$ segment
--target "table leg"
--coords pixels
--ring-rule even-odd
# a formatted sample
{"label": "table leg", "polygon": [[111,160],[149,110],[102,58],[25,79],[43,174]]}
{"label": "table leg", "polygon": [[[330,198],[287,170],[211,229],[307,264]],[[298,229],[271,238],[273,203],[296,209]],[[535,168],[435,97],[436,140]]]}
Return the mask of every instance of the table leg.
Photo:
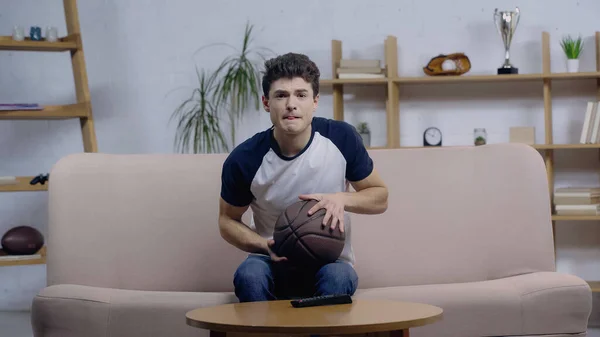
{"label": "table leg", "polygon": [[390,337],[409,337],[409,329],[403,329],[405,330],[401,330],[391,331],[390,333]]}
{"label": "table leg", "polygon": [[210,337],[226,337],[226,333],[225,332],[213,331],[211,329],[210,333]]}

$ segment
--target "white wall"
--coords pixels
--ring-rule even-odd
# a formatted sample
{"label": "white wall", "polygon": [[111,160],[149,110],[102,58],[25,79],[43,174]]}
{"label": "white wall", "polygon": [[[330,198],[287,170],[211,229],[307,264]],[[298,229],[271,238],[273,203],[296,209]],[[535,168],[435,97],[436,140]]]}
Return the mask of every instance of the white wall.
{"label": "white wall", "polygon": [[[565,71],[564,60],[557,40],[565,33],[583,34],[589,44],[582,58],[582,71],[593,71],[595,65],[593,40],[600,3],[592,0],[564,1],[549,5],[546,1],[458,0],[454,6],[450,2],[404,0],[358,1],[354,0],[286,2],[268,0],[246,1],[87,0],[78,2],[99,147],[102,153],[164,153],[173,151],[174,124],[167,124],[171,113],[196,84],[194,65],[214,67],[227,50],[201,54],[193,63],[192,53],[208,43],[227,42],[239,47],[246,19],[256,25],[255,42],[278,53],[292,51],[306,53],[320,66],[324,78],[331,78],[330,39],[342,39],[344,57],[383,58],[383,42],[388,33],[398,37],[399,72],[403,75],[422,75],[422,68],[430,58],[440,53],[466,52],[472,62],[472,74],[493,74],[503,60],[503,46],[492,20],[493,8],[511,9],[521,5],[522,17],[512,45],[512,60],[522,73],[541,72],[541,32],[551,32],[552,71]],[[536,126],[538,142],[544,142],[542,88],[540,83],[414,86],[403,89],[401,100],[401,144],[420,145],[424,128],[432,125],[441,127],[446,145],[472,143],[474,127],[487,128],[490,143],[507,142],[509,126],[529,125]],[[0,129],[0,175],[35,175],[46,172],[62,156],[82,150],[78,121],[1,121]],[[0,101],[58,104],[74,101],[74,90],[68,53],[0,52]],[[587,279],[600,279],[600,228],[597,222],[561,222],[557,224],[559,252],[558,270],[576,274]],[[592,80],[554,84],[553,102],[555,142],[572,143],[577,141],[586,101],[595,97],[595,84]],[[56,25],[61,35],[66,33],[61,0],[33,1],[4,1],[0,15],[0,35],[10,35],[13,25]],[[26,309],[36,291],[45,284],[45,266],[0,267],[0,309]],[[0,199],[0,234],[17,225],[31,225],[46,232],[46,197],[44,193],[2,193]],[[383,145],[386,138],[384,124],[385,120],[384,91],[378,87],[348,88],[346,102],[347,120],[352,123],[367,119],[373,130],[372,146]],[[592,149],[558,153],[558,186],[582,183],[598,184],[598,153]],[[242,139],[270,126],[268,115],[262,112],[250,112],[237,136]],[[332,103],[329,91],[324,88],[319,115],[332,118]]]}

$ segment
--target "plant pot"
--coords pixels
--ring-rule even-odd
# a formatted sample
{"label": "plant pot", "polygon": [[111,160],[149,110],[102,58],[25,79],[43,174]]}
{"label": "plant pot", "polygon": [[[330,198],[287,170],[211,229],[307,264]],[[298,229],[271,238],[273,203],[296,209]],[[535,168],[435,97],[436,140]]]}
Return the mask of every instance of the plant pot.
{"label": "plant pot", "polygon": [[363,143],[365,147],[370,147],[370,133],[360,133],[361,138],[362,136]]}
{"label": "plant pot", "polygon": [[568,59],[567,62],[567,72],[571,73],[578,72],[579,70],[579,59]]}

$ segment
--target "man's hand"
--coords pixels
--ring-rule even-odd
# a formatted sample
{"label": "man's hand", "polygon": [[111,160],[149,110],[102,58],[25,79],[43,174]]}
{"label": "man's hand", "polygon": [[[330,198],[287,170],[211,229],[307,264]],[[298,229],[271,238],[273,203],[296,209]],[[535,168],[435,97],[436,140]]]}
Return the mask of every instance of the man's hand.
{"label": "man's hand", "polygon": [[338,225],[341,232],[344,232],[344,222],[345,200],[343,194],[334,193],[332,194],[314,194],[300,195],[299,198],[303,200],[315,200],[319,202],[309,210],[308,213],[310,215],[314,214],[316,211],[322,208],[326,209],[326,214],[323,220],[323,226],[327,226],[331,219],[331,230],[335,229]]}
{"label": "man's hand", "polygon": [[278,262],[287,261],[287,258],[285,257],[280,257],[276,254],[273,252],[271,248],[274,244],[275,243],[273,239],[271,239],[267,241],[267,250],[271,258],[274,262]]}

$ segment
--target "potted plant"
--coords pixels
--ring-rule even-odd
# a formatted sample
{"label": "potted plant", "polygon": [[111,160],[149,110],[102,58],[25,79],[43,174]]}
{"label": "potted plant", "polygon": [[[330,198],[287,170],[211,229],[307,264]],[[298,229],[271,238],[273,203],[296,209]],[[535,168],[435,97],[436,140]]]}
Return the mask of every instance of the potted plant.
{"label": "potted plant", "polygon": [[235,148],[235,129],[244,111],[252,105],[256,111],[260,108],[262,66],[266,58],[258,51],[266,49],[251,47],[253,26],[247,23],[240,50],[226,43],[213,44],[200,48],[199,51],[207,47],[220,45],[232,48],[236,52],[224,58],[216,70],[212,71],[196,69],[198,80],[198,86],[192,90],[190,97],[180,104],[172,114],[171,120],[176,119],[178,123],[175,138],[175,146],[179,152],[208,153],[216,153],[229,150],[221,125],[221,117],[229,118],[231,145]]}
{"label": "potted plant", "polygon": [[567,72],[571,73],[579,71],[579,59],[581,52],[583,49],[583,42],[581,37],[574,39],[570,36],[564,37],[561,41],[561,46],[567,58]]}
{"label": "potted plant", "polygon": [[367,123],[366,122],[362,122],[358,124],[357,129],[358,132],[362,138],[363,142],[366,147],[370,147],[370,131]]}

